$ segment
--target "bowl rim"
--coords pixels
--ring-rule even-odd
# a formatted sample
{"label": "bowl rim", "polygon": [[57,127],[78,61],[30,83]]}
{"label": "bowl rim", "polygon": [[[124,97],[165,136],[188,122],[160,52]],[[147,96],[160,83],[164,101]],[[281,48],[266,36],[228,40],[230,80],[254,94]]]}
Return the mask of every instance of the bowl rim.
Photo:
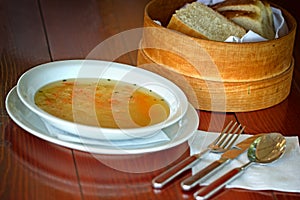
{"label": "bowl rim", "polygon": [[[97,132],[101,131],[101,133],[105,135],[110,134],[124,133],[126,139],[129,134],[131,138],[149,137],[147,136],[152,135],[160,130],[177,122],[184,116],[188,108],[188,101],[186,96],[182,90],[174,83],[167,79],[157,74],[134,66],[116,62],[99,60],[79,59],[75,59],[73,60],[62,60],[45,63],[36,66],[31,68],[23,73],[20,77],[17,82],[17,92],[20,99],[29,109],[38,115],[47,122],[49,122],[56,127],[66,131],[64,126],[71,127],[77,130],[82,130],[86,131]],[[24,96],[20,87],[23,85],[24,79],[30,75],[37,70],[42,70],[52,66],[53,65],[61,64],[62,65],[71,63],[74,64],[80,64],[86,62],[89,64],[99,64],[116,67],[124,67],[130,70],[134,69],[140,72],[144,75],[150,75],[169,84],[172,90],[175,89],[177,94],[183,99],[177,103],[181,105],[176,109],[180,109],[174,114],[175,116],[178,111],[179,115],[172,119],[170,115],[167,119],[162,122],[154,124],[149,126],[133,128],[106,128],[89,125],[82,124],[65,120],[55,116],[41,109],[37,106],[31,104],[33,103]],[[140,132],[143,131],[150,133],[142,136],[134,136]],[[105,136],[106,139],[109,139],[110,137]],[[77,134],[81,134],[78,131]],[[96,139],[100,139],[97,136]],[[118,138],[112,137],[114,139]],[[46,83],[41,85],[48,84]]]}

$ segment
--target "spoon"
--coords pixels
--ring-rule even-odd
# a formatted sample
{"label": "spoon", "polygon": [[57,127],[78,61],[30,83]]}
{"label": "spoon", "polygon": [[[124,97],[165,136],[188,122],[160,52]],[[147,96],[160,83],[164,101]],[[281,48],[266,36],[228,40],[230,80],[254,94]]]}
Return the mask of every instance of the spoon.
{"label": "spoon", "polygon": [[242,166],[237,168],[233,169],[206,187],[202,188],[195,193],[194,196],[197,200],[202,200],[210,198],[213,195],[239,176],[250,166],[255,163],[259,163],[263,164],[270,163],[276,160],[282,156],[285,151],[286,145],[286,141],[284,137],[279,133],[271,133],[267,134],[264,134],[256,139],[250,146],[247,153],[249,162]]}

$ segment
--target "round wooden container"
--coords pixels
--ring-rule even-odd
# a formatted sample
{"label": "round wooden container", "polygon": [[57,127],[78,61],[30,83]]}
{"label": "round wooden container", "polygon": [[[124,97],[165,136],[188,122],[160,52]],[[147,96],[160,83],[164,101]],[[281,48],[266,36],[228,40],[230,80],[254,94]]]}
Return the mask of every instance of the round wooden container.
{"label": "round wooden container", "polygon": [[164,65],[157,64],[146,55],[142,48],[138,50],[138,66],[144,69],[151,71],[169,79],[179,86],[185,93],[191,104],[196,108],[203,110],[227,112],[241,112],[257,110],[273,106],[281,102],[289,95],[293,72],[294,64],[293,59],[289,68],[280,74],[273,77],[256,81],[225,82],[205,80],[189,76],[179,73]]}
{"label": "round wooden container", "polygon": [[[289,29],[289,33],[282,37],[264,42],[242,43],[232,43],[222,42],[200,39],[188,36],[178,32],[165,28],[174,12],[188,2],[193,2],[190,0],[153,0],[145,7],[144,20],[144,28],[143,37],[140,44],[140,49],[138,57],[138,66],[156,72],[173,81],[184,90],[187,96],[192,92],[195,98],[190,100],[195,107],[203,110],[232,112],[249,111],[261,109],[269,107],[279,103],[287,97],[289,93],[293,69],[293,50],[296,28],[296,21],[287,11],[281,8]],[[182,76],[185,81],[186,85],[181,87],[184,81],[175,82],[174,77],[178,80],[178,76]],[[160,21],[163,25],[158,25],[154,20]]]}

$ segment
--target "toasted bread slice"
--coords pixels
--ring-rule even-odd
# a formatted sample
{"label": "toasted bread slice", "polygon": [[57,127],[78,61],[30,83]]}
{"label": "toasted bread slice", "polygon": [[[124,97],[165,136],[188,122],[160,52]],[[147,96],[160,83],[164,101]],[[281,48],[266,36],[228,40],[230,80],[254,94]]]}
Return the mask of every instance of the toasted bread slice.
{"label": "toasted bread slice", "polygon": [[263,37],[267,39],[274,39],[275,35],[275,31],[274,26],[272,11],[269,3],[263,2],[259,0],[228,0],[215,5],[212,8],[219,12],[226,17],[231,20],[243,27],[247,30],[251,30],[257,33]]}

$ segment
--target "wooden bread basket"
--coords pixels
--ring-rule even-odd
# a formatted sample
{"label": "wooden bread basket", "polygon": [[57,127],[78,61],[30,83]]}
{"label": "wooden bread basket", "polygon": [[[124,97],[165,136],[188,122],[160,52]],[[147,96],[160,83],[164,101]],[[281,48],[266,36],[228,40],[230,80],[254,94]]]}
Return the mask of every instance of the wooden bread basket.
{"label": "wooden bread basket", "polygon": [[[294,18],[285,10],[280,8],[287,23],[289,30],[288,34],[280,38],[263,42],[243,43],[235,43],[219,42],[191,37],[175,31],[166,28],[172,14],[186,3],[193,2],[190,0],[153,0],[145,6],[144,19],[144,30],[138,54],[137,66],[155,72],[169,79],[177,84],[183,90],[194,107],[203,110],[229,112],[234,112],[251,111],[270,107],[279,103],[285,99],[289,94],[293,73],[294,62],[293,61],[293,49],[297,24]],[[155,20],[161,21],[161,25],[157,24]]]}

